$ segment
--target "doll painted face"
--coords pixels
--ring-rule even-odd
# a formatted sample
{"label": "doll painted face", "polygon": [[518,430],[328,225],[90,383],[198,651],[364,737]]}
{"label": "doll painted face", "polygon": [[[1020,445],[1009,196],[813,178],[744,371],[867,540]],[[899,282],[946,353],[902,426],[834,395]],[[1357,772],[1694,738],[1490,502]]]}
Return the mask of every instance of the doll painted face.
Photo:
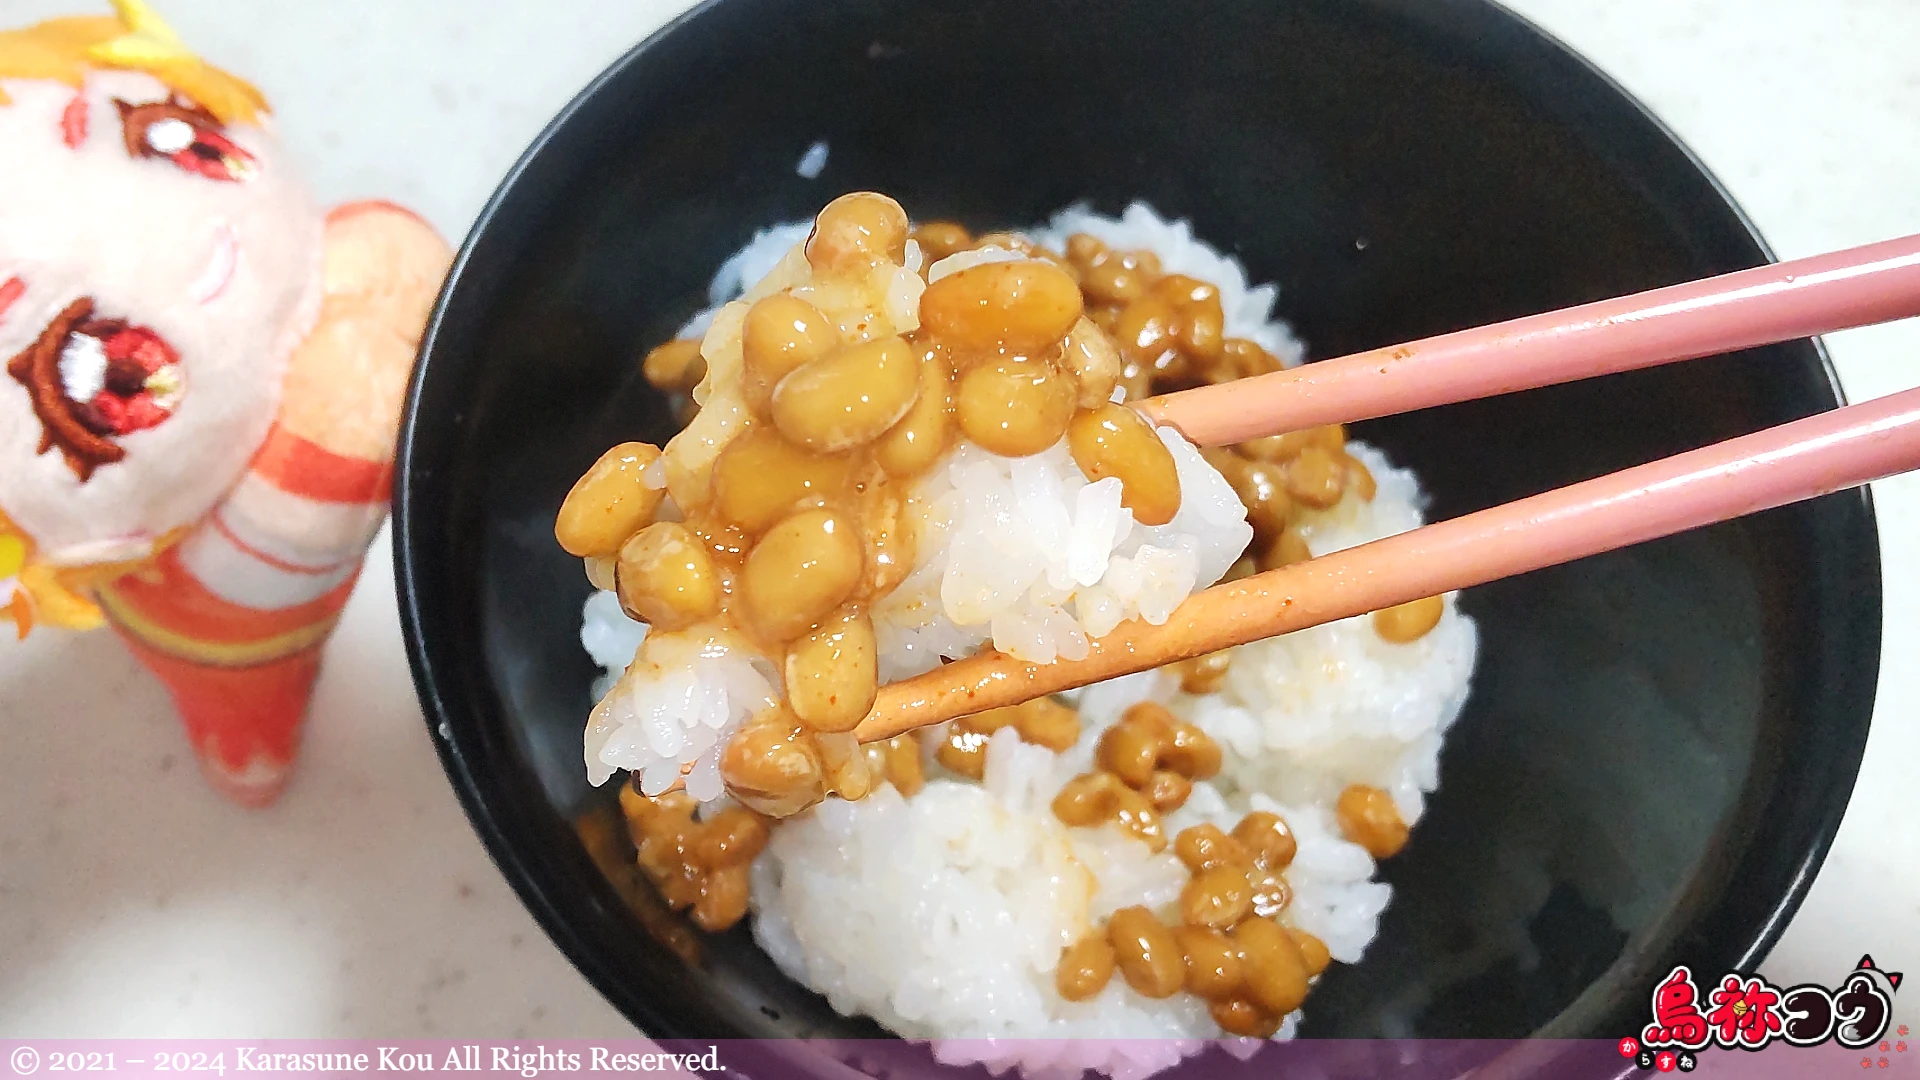
{"label": "doll painted face", "polygon": [[[311,325],[319,307],[321,214],[288,168],[259,113],[212,92],[219,111],[182,90],[183,86],[224,89],[223,76],[199,64],[199,79],[175,77],[181,66],[152,65],[162,75],[92,65],[60,75],[59,51],[75,40],[126,29],[107,20],[65,20],[0,38],[0,157],[0,339],[0,510],[51,564],[75,566],[143,557],[157,539],[202,517],[241,473],[272,422],[288,353]],[[22,38],[65,25],[67,37],[38,43]]]}

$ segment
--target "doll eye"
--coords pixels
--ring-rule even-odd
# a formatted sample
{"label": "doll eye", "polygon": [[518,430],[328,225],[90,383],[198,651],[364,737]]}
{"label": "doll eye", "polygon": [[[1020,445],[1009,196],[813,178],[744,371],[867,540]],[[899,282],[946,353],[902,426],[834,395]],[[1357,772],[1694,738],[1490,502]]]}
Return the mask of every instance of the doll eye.
{"label": "doll eye", "polygon": [[254,157],[227,138],[219,122],[205,110],[172,101],[135,105],[115,100],[123,123],[123,140],[130,156],[166,160],[188,173],[223,182],[238,182],[250,179],[257,169]]}
{"label": "doll eye", "polygon": [[148,151],[163,156],[171,156],[187,149],[197,141],[197,134],[193,126],[184,121],[172,118],[164,118],[147,125],[143,135],[143,140]]}

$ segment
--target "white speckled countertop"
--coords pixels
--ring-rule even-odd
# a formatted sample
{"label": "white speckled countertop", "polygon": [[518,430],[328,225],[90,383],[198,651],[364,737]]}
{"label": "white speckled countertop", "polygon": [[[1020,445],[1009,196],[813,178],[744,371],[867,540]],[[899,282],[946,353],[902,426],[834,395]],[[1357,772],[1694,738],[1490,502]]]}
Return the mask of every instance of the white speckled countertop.
{"label": "white speckled countertop", "polygon": [[[0,1035],[592,1037],[633,1034],[551,945],[494,869],[445,784],[418,715],[399,633],[384,534],[334,641],[318,692],[300,774],[279,807],[255,814],[223,804],[199,782],[164,695],[109,638],[41,635],[0,649]],[[259,81],[274,102],[285,139],[323,200],[384,196],[412,205],[456,241],[509,165],[554,112],[608,62],[684,5],[680,0],[475,0],[342,0],[296,5],[223,0],[161,0],[167,17],[200,52]],[[1907,0],[1518,0],[1511,5],[1585,52],[1653,107],[1725,182],[1784,258],[1920,231],[1920,3]],[[1809,898],[1765,969],[1779,983],[1829,978],[1869,950],[1893,967],[1920,965],[1920,839],[1909,770],[1920,762],[1920,667],[1907,660],[1920,644],[1920,558],[1920,476],[1875,485],[1886,564],[1886,648],[1873,735],[1846,823]],[[1912,321],[1828,338],[1848,392],[1856,401],[1920,384],[1920,323]],[[4,0],[0,22],[12,24],[106,4],[80,0]]]}

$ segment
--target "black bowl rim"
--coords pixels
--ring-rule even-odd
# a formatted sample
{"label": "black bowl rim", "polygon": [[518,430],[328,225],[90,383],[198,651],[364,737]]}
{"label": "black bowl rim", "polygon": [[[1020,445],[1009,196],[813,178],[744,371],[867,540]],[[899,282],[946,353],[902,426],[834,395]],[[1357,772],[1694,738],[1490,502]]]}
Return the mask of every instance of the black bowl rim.
{"label": "black bowl rim", "polygon": [[[489,806],[479,776],[469,769],[455,735],[454,711],[441,696],[422,632],[418,569],[413,558],[413,435],[420,420],[421,392],[448,307],[475,250],[519,182],[580,110],[657,44],[727,0],[702,0],[668,21],[608,65],[550,120],[502,179],[474,221],[445,278],[421,340],[402,415],[392,497],[396,597],[407,655],[428,731],[451,786],[488,853],[535,920],[588,982],[627,1019],[642,1018],[641,1032],[672,1026],[644,997],[631,993],[624,978],[576,933],[553,898],[540,888],[505,836]],[[1497,0],[1432,0],[1451,15],[1516,24],[1588,74],[1669,143],[1705,181],[1767,262],[1779,261],[1753,220],[1699,155],[1638,97],[1577,49]],[[1862,727],[1862,754],[1855,756],[1843,798],[1828,806],[1786,893],[1780,897],[1734,966],[1751,972],[1777,942],[1806,895],[1830,849],[1851,798],[1866,740]],[[1836,408],[1848,402],[1823,339],[1809,339]],[[1844,496],[1860,501],[1877,571],[1881,563],[1877,523],[1870,488],[1861,485]],[[1868,631],[1873,643],[1875,686],[1865,689],[1869,725],[1877,696],[1877,674],[1883,628],[1876,622]],[[1873,590],[1879,599],[1882,584],[1876,573]]]}

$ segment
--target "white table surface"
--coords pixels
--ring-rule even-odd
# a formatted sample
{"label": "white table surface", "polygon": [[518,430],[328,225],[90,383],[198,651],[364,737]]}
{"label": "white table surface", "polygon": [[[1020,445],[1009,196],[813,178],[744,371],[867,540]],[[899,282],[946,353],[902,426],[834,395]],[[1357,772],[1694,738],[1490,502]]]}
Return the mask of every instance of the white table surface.
{"label": "white table surface", "polygon": [[[612,1037],[634,1033],[550,944],[494,869],[445,784],[419,718],[397,623],[385,533],[331,645],[298,776],[282,803],[266,813],[235,810],[202,786],[163,692],[105,634],[0,643],[0,1034],[29,1035]],[[202,54],[263,84],[293,153],[323,200],[386,196],[416,208],[456,242],[506,169],[553,113],[607,63],[682,6],[681,0],[553,0],[449,4],[431,0],[342,0],[302,4],[217,0],[161,0],[168,19]],[[1519,0],[1512,5],[1591,56],[1656,110],[1730,187],[1783,258],[1920,231],[1920,3],[1907,0]],[[1894,968],[1920,969],[1920,838],[1910,771],[1920,759],[1920,559],[1920,477],[1875,485],[1886,564],[1886,647],[1872,740],[1843,829],[1804,907],[1764,969],[1779,983],[1830,979],[1868,950]],[[1857,401],[1920,384],[1920,324],[1909,322],[1829,338],[1848,392]],[[88,0],[4,0],[0,22],[11,24],[90,7]]]}

